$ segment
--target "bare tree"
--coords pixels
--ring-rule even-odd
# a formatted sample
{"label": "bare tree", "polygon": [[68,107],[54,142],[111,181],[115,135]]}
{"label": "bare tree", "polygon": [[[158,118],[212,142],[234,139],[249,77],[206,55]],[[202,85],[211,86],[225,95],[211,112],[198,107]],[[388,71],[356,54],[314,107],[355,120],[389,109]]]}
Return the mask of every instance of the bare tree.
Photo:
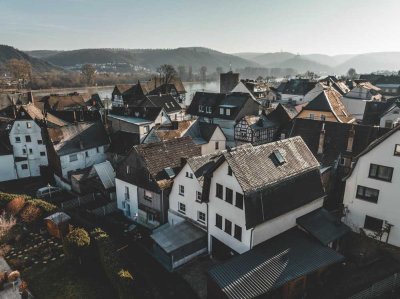
{"label": "bare tree", "polygon": [[172,65],[167,64],[163,64],[165,65],[161,65],[157,70],[159,74],[160,72],[160,76],[164,78],[164,83],[166,84],[170,83],[173,78],[177,76],[177,73],[175,69]]}
{"label": "bare tree", "polygon": [[21,59],[22,60],[16,59],[9,59],[6,65],[13,78],[19,82],[18,86],[25,87],[26,83],[30,81],[32,76],[32,69],[31,65],[28,61]]}
{"label": "bare tree", "polygon": [[347,73],[347,77],[350,79],[354,79],[358,76],[356,70],[354,68],[350,68]]}
{"label": "bare tree", "polygon": [[206,81],[207,69],[207,67],[206,66],[202,66],[200,69],[200,75],[201,79],[203,82]]}
{"label": "bare tree", "polygon": [[82,67],[81,71],[84,82],[85,80],[86,85],[93,85],[95,81],[96,74],[96,70],[94,66],[90,64],[86,64]]}

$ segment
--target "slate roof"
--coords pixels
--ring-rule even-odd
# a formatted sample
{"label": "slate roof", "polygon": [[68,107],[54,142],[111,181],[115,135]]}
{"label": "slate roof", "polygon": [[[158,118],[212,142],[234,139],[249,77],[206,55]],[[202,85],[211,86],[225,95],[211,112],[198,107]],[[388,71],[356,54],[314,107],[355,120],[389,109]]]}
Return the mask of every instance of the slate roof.
{"label": "slate roof", "polygon": [[305,106],[304,105],[303,110],[329,112],[333,113],[337,121],[341,122],[346,123],[354,121],[354,119],[351,115],[347,110],[345,106],[341,100],[341,95],[335,89],[329,88],[330,89],[324,90]]}
{"label": "slate roof", "polygon": [[218,152],[200,156],[197,156],[187,159],[187,163],[190,167],[192,171],[193,171],[201,186],[203,186],[204,180],[204,176],[209,170],[215,166],[218,160],[221,156],[223,151],[219,152]]}
{"label": "slate roof", "polygon": [[[163,108],[161,107],[150,107],[137,106],[135,107],[131,107],[127,110],[129,111],[128,116],[125,112],[125,108],[121,107],[114,107],[112,111],[114,113],[108,115],[117,118],[134,123],[136,118],[138,123],[139,122],[146,122],[144,121],[154,122],[163,110]],[[131,121],[128,120],[131,118]]]}
{"label": "slate roof", "polygon": [[113,133],[112,133],[110,137],[111,141],[111,144],[108,150],[108,152],[121,155],[127,155],[134,145],[138,145],[140,142],[140,138],[139,134],[122,131],[118,131]]}
{"label": "slate roof", "polygon": [[115,173],[114,169],[111,164],[109,160],[104,161],[104,162],[93,165],[93,168],[96,172],[105,189],[109,189],[115,187]]}
{"label": "slate roof", "polygon": [[12,155],[13,153],[13,149],[9,139],[8,133],[6,132],[0,131],[0,156],[3,155]]}
{"label": "slate roof", "polygon": [[282,89],[281,93],[284,94],[301,95],[305,95],[311,90],[314,88],[317,82],[314,82],[307,79],[290,79],[285,85],[281,87],[280,85],[277,90]]}
{"label": "slate roof", "polygon": [[152,79],[146,82],[147,87],[149,91],[149,92],[154,91],[158,93],[160,91],[163,93],[169,93],[171,85],[173,85],[179,94],[183,93],[187,93],[182,82],[180,78],[176,77],[172,78],[166,85],[164,78],[157,77],[153,77]]}
{"label": "slate roof", "polygon": [[379,126],[380,122],[380,118],[392,109],[394,108],[394,106],[395,102],[399,100],[399,97],[392,97],[394,98],[389,98],[384,101],[367,101],[366,104],[364,112],[363,117],[362,123],[368,125],[375,125]]}
{"label": "slate roof", "polygon": [[[323,166],[332,166],[338,158],[340,154],[346,154],[354,157],[361,153],[369,144],[390,130],[390,129],[363,125],[332,122],[325,122],[318,120],[305,119],[295,118],[289,125],[288,133],[289,137],[300,136],[304,141],[313,154],[314,154]],[[318,150],[320,135],[323,125],[325,132],[325,137],[324,141],[323,154],[318,154]],[[354,131],[354,138],[352,152],[350,153],[347,152],[347,147],[349,135],[353,127]]]}
{"label": "slate roof", "polygon": [[107,145],[110,143],[107,134],[103,125],[101,122],[90,123],[86,123],[82,122],[82,123],[73,124],[66,126],[55,128],[48,128],[47,131],[50,139],[57,154],[57,155],[61,156],[79,152],[88,149],[98,147],[103,145]]}
{"label": "slate roof", "polygon": [[162,95],[149,95],[145,97],[142,101],[138,101],[138,102],[132,105],[136,106],[135,105],[143,107],[161,107],[168,113],[178,112],[182,110],[179,104],[175,99],[174,97],[169,94],[164,94]]}
{"label": "slate roof", "polygon": [[304,215],[296,220],[297,224],[309,233],[324,245],[326,246],[332,242],[342,237],[346,234],[352,230],[337,218],[331,215],[331,213],[326,210],[321,208]]}
{"label": "slate roof", "polygon": [[199,112],[199,107],[200,105],[204,106],[217,107],[222,100],[226,95],[226,94],[219,93],[205,92],[196,92],[193,98],[191,103],[187,109],[187,113],[193,115],[206,115],[208,114]]}
{"label": "slate roof", "polygon": [[[216,129],[220,128],[218,124],[213,124],[196,120],[193,124],[188,130],[185,134],[184,136],[190,136],[196,144],[204,144],[210,142],[211,139]],[[222,134],[224,134],[222,130],[221,128]]]}
{"label": "slate roof", "polygon": [[[118,177],[128,182],[143,188],[150,188],[154,187],[153,181],[157,185],[159,189],[166,189],[170,187],[173,181],[165,172],[165,168],[171,167],[175,174],[178,173],[182,166],[182,158],[188,158],[201,155],[201,148],[195,145],[190,137],[183,137],[165,141],[134,146],[125,161],[119,166]],[[140,173],[137,169],[127,176],[126,171],[126,165],[130,163],[130,158],[143,161],[141,164],[144,169],[140,168]],[[150,174],[151,178],[150,180],[143,175],[146,171]]]}
{"label": "slate roof", "polygon": [[343,256],[328,247],[323,246],[309,237],[303,232],[298,229],[294,228],[267,241],[257,246],[246,253],[236,256],[223,264],[215,266],[208,271],[209,276],[230,299],[244,299],[255,298],[267,293],[272,290],[280,287],[293,280],[344,260]]}
{"label": "slate roof", "polygon": [[118,84],[114,86],[113,94],[116,93],[120,95],[121,95],[134,86],[134,84]]}

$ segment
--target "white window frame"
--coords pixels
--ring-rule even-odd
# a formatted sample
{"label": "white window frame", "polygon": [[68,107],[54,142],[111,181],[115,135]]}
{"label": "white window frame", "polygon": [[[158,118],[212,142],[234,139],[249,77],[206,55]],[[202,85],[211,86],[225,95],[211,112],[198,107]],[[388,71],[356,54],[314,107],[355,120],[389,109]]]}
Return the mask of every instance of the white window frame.
{"label": "white window frame", "polygon": [[184,186],[183,185],[179,185],[179,195],[184,196],[185,190]]}
{"label": "white window frame", "polygon": [[[205,224],[206,222],[206,214],[204,212],[200,211],[198,211],[197,214],[197,221],[200,223]],[[201,215],[202,217],[204,214],[204,219],[202,219]]]}
{"label": "white window frame", "polygon": [[78,160],[78,154],[70,154],[69,157],[69,162],[79,161]]}
{"label": "white window frame", "polygon": [[179,212],[185,215],[186,213],[186,205],[184,203],[180,202],[178,202],[178,212]]}

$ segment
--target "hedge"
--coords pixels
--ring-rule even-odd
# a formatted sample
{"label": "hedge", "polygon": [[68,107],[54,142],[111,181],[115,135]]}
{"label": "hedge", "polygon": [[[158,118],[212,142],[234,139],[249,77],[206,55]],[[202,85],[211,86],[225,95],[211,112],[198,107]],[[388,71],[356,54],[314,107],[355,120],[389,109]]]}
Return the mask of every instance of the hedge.
{"label": "hedge", "polygon": [[45,214],[49,214],[55,212],[57,208],[55,205],[43,200],[39,199],[31,199],[27,201],[27,203],[40,208]]}
{"label": "hedge", "polygon": [[4,208],[9,202],[16,198],[22,198],[26,200],[32,199],[31,198],[31,197],[27,195],[19,194],[13,194],[0,192],[0,208]]}
{"label": "hedge", "polygon": [[125,269],[120,258],[118,254],[117,249],[108,235],[108,234],[99,228],[95,228],[91,233],[94,240],[100,261],[100,262],[107,277],[112,285],[118,292],[119,298],[124,299],[133,298],[134,287],[133,283],[134,279],[130,272]]}

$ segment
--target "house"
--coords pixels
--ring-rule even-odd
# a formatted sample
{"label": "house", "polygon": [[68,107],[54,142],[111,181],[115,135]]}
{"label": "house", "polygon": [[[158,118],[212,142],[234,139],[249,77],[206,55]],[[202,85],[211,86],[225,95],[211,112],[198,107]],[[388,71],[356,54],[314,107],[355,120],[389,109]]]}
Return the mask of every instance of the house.
{"label": "house", "polygon": [[380,121],[379,126],[381,127],[388,128],[392,128],[396,126],[400,123],[400,101],[396,100],[393,104],[389,106],[387,110],[382,113],[380,117]]}
{"label": "house", "polygon": [[222,152],[215,164],[204,176],[202,202],[208,203],[208,250],[214,256],[222,258],[237,253],[242,254],[257,245],[295,226],[296,219],[322,206],[324,195],[319,170],[319,164],[300,137],[296,137],[276,142],[255,146],[247,144]]}
{"label": "house", "polygon": [[400,148],[399,144],[400,134],[400,126],[397,126],[377,140],[369,145],[366,149],[359,154],[350,173],[345,179],[346,184],[343,202],[344,208],[344,222],[350,226],[356,232],[363,231],[368,235],[381,241],[396,246],[400,247],[400,219],[398,216],[398,188],[400,181]]}
{"label": "house", "polygon": [[105,161],[94,165],[85,169],[74,172],[71,176],[71,187],[73,191],[79,194],[85,195],[91,193],[102,194],[104,198],[114,200],[116,199],[115,184],[115,177],[116,175],[114,169],[109,161]]}
{"label": "house", "polygon": [[322,273],[330,267],[343,261],[344,257],[332,249],[322,245],[298,228],[293,228],[257,246],[243,254],[239,255],[224,263],[214,266],[208,271],[207,292],[207,298],[217,299],[227,298],[231,299],[254,298],[278,298],[289,299],[300,298],[310,288],[315,287],[316,283],[322,282]]}
{"label": "house", "polygon": [[202,92],[196,92],[196,93],[190,105],[187,110],[187,113],[193,116],[199,116],[200,121],[218,124],[223,131],[229,144],[234,144],[234,124],[247,115],[258,115],[260,105],[250,93],[232,93],[226,94]]}
{"label": "house", "polygon": [[146,82],[147,87],[149,91],[148,94],[151,95],[160,95],[158,94],[166,95],[170,95],[180,104],[182,108],[186,107],[185,101],[186,99],[186,91],[184,86],[180,78],[176,77],[171,78],[167,83],[164,77],[153,77],[150,81]]}
{"label": "house", "polygon": [[308,79],[292,79],[287,82],[283,83],[282,86],[278,86],[279,94],[279,101],[285,103],[289,102],[302,103],[304,100],[306,95],[316,86],[317,82],[311,81]]}
{"label": "house", "polygon": [[342,101],[345,106],[349,112],[357,119],[362,119],[364,114],[366,103],[372,101],[381,101],[382,97],[380,93],[381,89],[375,86],[369,82],[360,82],[355,84],[355,86],[347,93],[343,96]]}
{"label": "house", "polygon": [[296,118],[319,119],[323,121],[328,121],[346,123],[350,123],[356,121],[352,116],[347,110],[345,106],[342,102],[340,93],[332,88],[322,90],[313,100],[303,107],[301,111]]}
{"label": "house", "polygon": [[49,155],[49,163],[55,173],[55,177],[58,184],[63,184],[70,181],[71,175],[74,171],[86,168],[105,161],[106,159],[106,153],[109,146],[110,142],[102,122],[89,123],[91,122],[81,122],[57,128],[47,128],[47,132],[48,144],[47,148]]}
{"label": "house", "polygon": [[200,155],[201,151],[200,147],[194,144],[190,137],[184,137],[165,141],[134,146],[126,157],[117,168],[116,185],[118,208],[122,210],[126,217],[130,218],[140,224],[150,228],[154,228],[167,222],[168,205],[170,189],[174,178],[183,165],[182,159]]}
{"label": "house", "polygon": [[202,122],[198,120],[196,120],[183,136],[190,136],[195,144],[201,146],[201,154],[203,155],[226,149],[227,138],[224,133],[224,132],[218,124]]}
{"label": "house", "polygon": [[66,125],[67,123],[49,114],[45,117],[38,109],[31,104],[20,106],[14,122],[9,133],[9,137],[13,150],[15,162],[15,166],[18,178],[41,176],[41,167],[44,167],[48,165],[48,155],[46,146],[43,140],[42,127],[56,127]]}
{"label": "house", "polygon": [[[391,114],[388,109],[394,108],[393,106],[400,97],[393,97],[391,98],[387,98],[381,101],[367,101],[365,107],[363,117],[361,123],[365,125],[370,125],[381,126],[381,117],[387,117],[389,121],[392,117],[396,116]],[[385,127],[385,121],[382,122],[383,127]],[[386,116],[386,112],[389,112]]]}
{"label": "house", "polygon": [[114,133],[120,131],[131,133],[136,135],[135,139],[137,139],[140,143],[149,132],[155,125],[166,124],[170,124],[171,121],[168,115],[164,109],[160,107],[133,107],[126,110],[123,108],[116,108],[114,107],[111,113],[107,117],[107,124],[113,134]]}
{"label": "house", "polygon": [[140,101],[127,105],[127,107],[161,107],[166,112],[170,119],[176,121],[183,120],[183,111],[179,103],[175,99],[172,95],[168,94],[158,94],[154,95],[149,95],[144,98]]}
{"label": "house", "polygon": [[140,144],[140,137],[138,134],[121,131],[115,131],[110,136],[111,144],[107,151],[107,158],[112,164],[115,168],[124,158],[126,158],[133,146]]}
{"label": "house", "polygon": [[[400,95],[400,76],[398,75],[392,75],[388,76],[382,75],[378,75],[377,77],[372,80],[371,79],[371,83],[381,89],[381,93],[384,95],[392,96],[396,96]],[[363,79],[363,77],[360,78]]]}
{"label": "house", "polygon": [[[7,123],[4,123],[0,119],[0,166],[1,164],[0,171],[0,182],[2,182],[17,179],[17,173],[15,168],[15,164],[13,152],[13,148],[10,142],[8,134],[6,130]],[[5,125],[3,129],[3,124]]]}
{"label": "house", "polygon": [[254,145],[262,144],[264,143],[271,142],[277,139],[277,134],[282,126],[286,126],[294,116],[293,111],[287,108],[281,104],[277,104],[279,105],[271,112],[267,114],[263,111],[262,115],[254,116],[246,116],[239,121],[235,126],[235,141],[239,142],[249,142]]}

